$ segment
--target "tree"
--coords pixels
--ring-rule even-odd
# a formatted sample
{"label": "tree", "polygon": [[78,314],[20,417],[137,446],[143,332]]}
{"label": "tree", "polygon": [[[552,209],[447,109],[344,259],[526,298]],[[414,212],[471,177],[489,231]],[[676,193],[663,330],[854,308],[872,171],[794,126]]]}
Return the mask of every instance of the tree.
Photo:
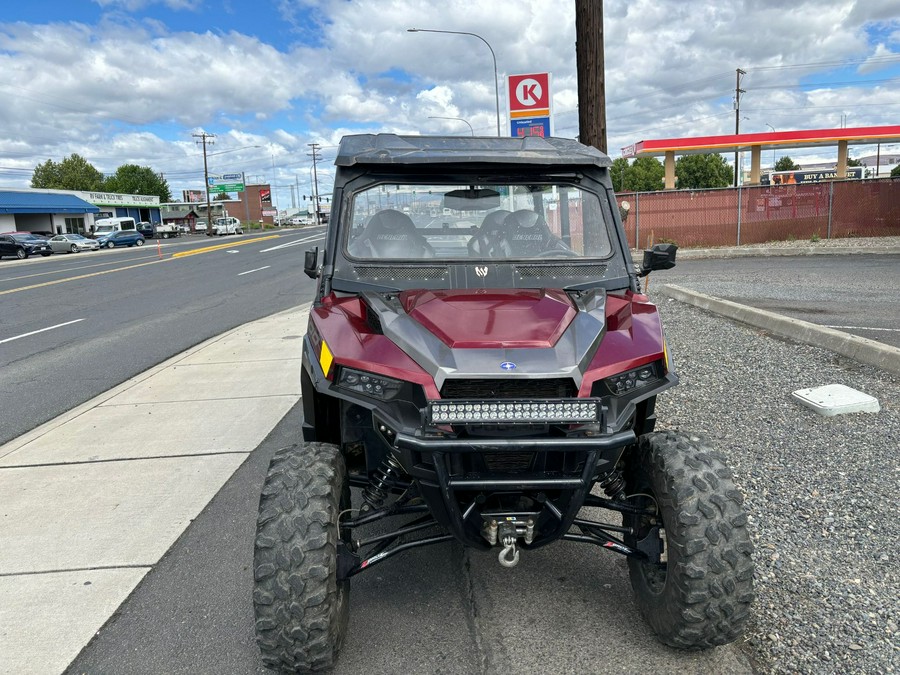
{"label": "tree", "polygon": [[797,170],[801,169],[800,165],[795,164],[792,159],[788,156],[783,156],[775,163],[774,170],[777,171],[782,171]]}
{"label": "tree", "polygon": [[158,196],[162,203],[171,202],[171,194],[167,182],[161,174],[156,173],[149,167],[143,167],[132,164],[124,164],[119,167],[114,174],[106,179],[103,184],[103,189],[110,192],[129,194],[150,195]]}
{"label": "tree", "polygon": [[[847,167],[865,167],[861,160],[852,158],[847,158]],[[874,170],[865,169],[863,173],[863,178],[869,178],[874,176]]]}
{"label": "tree", "polygon": [[631,191],[658,191],[663,188],[665,172],[663,164],[657,159],[653,157],[638,157],[631,165],[625,175],[624,190]]}
{"label": "tree", "polygon": [[725,187],[731,185],[733,178],[732,170],[721,155],[716,153],[685,155],[676,160],[675,168],[678,188],[697,189]]}
{"label": "tree", "polygon": [[78,154],[74,153],[57,163],[50,159],[35,167],[31,183],[32,188],[73,190],[84,191],[95,191],[101,189],[103,176],[97,169]]}
{"label": "tree", "polygon": [[213,196],[213,201],[220,200],[218,201],[223,201],[230,200],[231,198],[229,194],[224,192],[222,193],[218,193],[214,198]]}
{"label": "tree", "polygon": [[622,156],[614,160],[610,169],[610,175],[613,185],[614,191],[619,192],[624,190],[625,178],[630,168],[628,160]]}
{"label": "tree", "polygon": [[900,177],[900,164],[896,165],[891,171],[890,176],[893,177]]}

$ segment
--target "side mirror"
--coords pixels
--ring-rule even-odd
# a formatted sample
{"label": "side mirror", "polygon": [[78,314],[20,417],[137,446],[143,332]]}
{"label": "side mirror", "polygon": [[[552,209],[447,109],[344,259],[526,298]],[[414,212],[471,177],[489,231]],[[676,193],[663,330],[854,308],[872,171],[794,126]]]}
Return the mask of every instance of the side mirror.
{"label": "side mirror", "polygon": [[639,277],[643,277],[653,271],[664,270],[673,268],[675,264],[676,253],[678,248],[676,244],[670,243],[653,245],[650,250],[644,250],[642,264],[638,274]]}
{"label": "side mirror", "polygon": [[315,279],[318,275],[318,247],[305,251],[304,268],[304,273],[310,278]]}

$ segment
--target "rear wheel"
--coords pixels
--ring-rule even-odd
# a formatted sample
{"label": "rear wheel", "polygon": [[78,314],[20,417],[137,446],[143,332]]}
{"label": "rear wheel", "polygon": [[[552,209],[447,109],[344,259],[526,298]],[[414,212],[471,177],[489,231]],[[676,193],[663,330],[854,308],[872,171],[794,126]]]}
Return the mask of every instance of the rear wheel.
{"label": "rear wheel", "polygon": [[349,581],[337,581],[337,547],[340,535],[338,524],[341,512],[350,508],[350,494],[344,461],[337,446],[325,443],[304,443],[279,450],[271,461],[260,500],[254,556],[254,601],[257,641],[265,664],[279,672],[294,673],[327,670],[333,666],[345,634],[349,615]]}
{"label": "rear wheel", "polygon": [[741,635],[746,625],[753,596],[753,576],[752,547],[740,493],[732,482],[732,475],[722,456],[692,437],[674,432],[657,432],[642,436],[628,472],[628,494],[645,509],[656,512],[653,517],[626,516],[624,523],[636,532],[625,540],[632,546],[659,531],[665,546],[665,562],[655,563],[628,558],[629,573],[637,604],[646,621],[664,644],[681,649],[703,649],[732,642]]}

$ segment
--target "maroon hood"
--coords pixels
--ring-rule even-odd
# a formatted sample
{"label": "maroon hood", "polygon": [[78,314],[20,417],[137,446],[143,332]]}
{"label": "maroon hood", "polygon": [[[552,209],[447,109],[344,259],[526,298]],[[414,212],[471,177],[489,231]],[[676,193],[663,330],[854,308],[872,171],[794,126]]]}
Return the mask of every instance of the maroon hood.
{"label": "maroon hood", "polygon": [[552,348],[578,313],[564,291],[553,289],[480,290],[407,291],[400,294],[399,298],[407,314],[451,348]]}

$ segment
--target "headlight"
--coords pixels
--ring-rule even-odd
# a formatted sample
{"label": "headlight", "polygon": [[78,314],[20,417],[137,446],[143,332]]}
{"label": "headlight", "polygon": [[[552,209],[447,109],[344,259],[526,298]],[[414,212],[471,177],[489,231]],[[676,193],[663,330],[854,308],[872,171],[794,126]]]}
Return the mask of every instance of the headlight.
{"label": "headlight", "polygon": [[609,391],[614,395],[626,395],[638,389],[654,384],[659,380],[658,365],[655,363],[650,363],[635,369],[624,372],[605,379],[604,381]]}
{"label": "headlight", "polygon": [[341,368],[337,386],[343,389],[383,400],[389,400],[393,398],[400,392],[403,382],[392,378],[344,367]]}

